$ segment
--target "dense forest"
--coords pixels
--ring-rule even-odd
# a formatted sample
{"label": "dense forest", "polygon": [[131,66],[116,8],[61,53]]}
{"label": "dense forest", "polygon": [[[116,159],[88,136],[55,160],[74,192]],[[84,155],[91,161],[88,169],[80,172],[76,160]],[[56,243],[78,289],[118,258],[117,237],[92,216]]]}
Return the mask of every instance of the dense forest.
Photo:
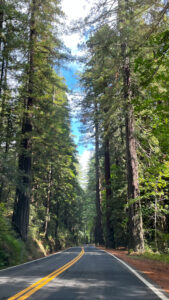
{"label": "dense forest", "polygon": [[78,182],[76,167],[77,163],[75,146],[70,133],[70,120],[66,86],[63,79],[56,72],[62,62],[69,58],[59,37],[59,30],[63,13],[58,2],[53,0],[34,1],[2,0],[0,14],[1,42],[1,60],[0,65],[1,71],[1,84],[0,88],[1,94],[1,126],[0,155],[1,161],[0,168],[1,172],[0,197],[0,264],[11,264],[16,263],[30,251],[35,252],[37,242],[44,252],[49,253],[61,248],[78,243],[81,225],[80,210],[82,205],[83,193]]}
{"label": "dense forest", "polygon": [[96,199],[95,223],[90,223],[95,233],[95,241],[100,244],[104,243],[108,247],[116,248],[122,246],[127,246],[129,250],[142,251],[148,247],[154,250],[168,251],[169,239],[169,165],[168,157],[169,153],[169,128],[168,123],[169,117],[168,88],[169,40],[168,19],[169,3],[162,1],[134,1],[120,0],[118,1],[98,1],[85,21],[90,34],[89,38],[86,43],[87,51],[85,68],[81,78],[84,95],[81,105],[81,113],[83,122],[90,134],[94,131],[95,149],[95,164],[91,161],[89,177],[88,191],[89,195],[88,200],[92,204],[94,190]]}
{"label": "dense forest", "polygon": [[82,59],[84,71],[80,73],[81,95],[78,104],[81,110],[80,117],[83,127],[95,149],[89,165],[87,186],[84,190],[79,183],[77,150],[71,132],[70,108],[68,98],[68,89],[60,71],[72,58],[61,39],[64,21],[64,13],[61,8],[61,0],[0,0],[0,216],[0,267],[16,264],[70,246],[88,242],[112,248],[125,247],[130,251],[141,252],[148,249],[167,253],[169,248],[169,72],[169,2],[160,0],[97,0],[87,17],[72,26],[71,30],[84,32],[86,41],[82,48],[85,53]]}

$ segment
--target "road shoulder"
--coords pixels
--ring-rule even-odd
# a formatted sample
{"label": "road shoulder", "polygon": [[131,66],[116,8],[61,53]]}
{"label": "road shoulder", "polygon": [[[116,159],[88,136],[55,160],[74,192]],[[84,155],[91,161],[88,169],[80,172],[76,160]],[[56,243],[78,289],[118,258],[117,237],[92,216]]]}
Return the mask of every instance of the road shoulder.
{"label": "road shoulder", "polygon": [[122,260],[135,269],[151,280],[163,289],[168,297],[169,297],[169,264],[162,263],[157,261],[154,261],[146,259],[141,259],[134,258],[128,255],[127,251],[121,250],[116,250],[108,249],[104,247],[98,247],[98,248],[107,252],[113,255]]}

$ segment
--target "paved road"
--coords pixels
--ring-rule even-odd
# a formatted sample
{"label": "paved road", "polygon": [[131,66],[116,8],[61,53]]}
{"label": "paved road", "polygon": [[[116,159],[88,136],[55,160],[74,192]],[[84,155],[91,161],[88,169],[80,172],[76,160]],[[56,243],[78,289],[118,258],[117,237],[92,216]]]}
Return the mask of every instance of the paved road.
{"label": "paved road", "polygon": [[[80,259],[66,270],[31,295],[28,299],[36,300],[50,299],[51,300],[69,300],[84,299],[93,300],[97,299],[132,300],[157,300],[161,299],[157,296],[122,264],[113,257],[104,252],[99,250],[91,246],[85,247],[85,253],[81,255]],[[0,300],[8,299],[19,292],[46,276],[55,270],[61,267],[77,257],[81,251],[81,247],[74,247],[55,255],[10,269],[4,270],[0,272]],[[12,299],[27,299],[23,297],[27,292],[24,293],[24,294]]]}

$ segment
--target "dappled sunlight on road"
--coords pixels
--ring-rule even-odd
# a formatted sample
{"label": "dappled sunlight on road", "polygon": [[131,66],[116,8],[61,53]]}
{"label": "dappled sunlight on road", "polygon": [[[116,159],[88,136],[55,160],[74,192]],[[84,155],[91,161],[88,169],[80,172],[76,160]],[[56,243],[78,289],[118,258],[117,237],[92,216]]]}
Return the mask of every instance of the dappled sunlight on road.
{"label": "dappled sunlight on road", "polygon": [[85,255],[92,255],[96,256],[97,255],[98,256],[102,256],[103,254],[103,253],[96,251],[92,251],[94,252],[85,252]]}
{"label": "dappled sunlight on road", "polygon": [[[122,295],[126,297],[126,299],[143,299],[146,295],[144,289],[140,288],[139,290],[137,285],[133,285],[130,289],[122,283],[120,286],[118,281],[118,288],[120,291],[119,296],[117,293],[117,281],[112,282],[112,280],[98,280],[91,278],[80,279],[74,278],[70,279],[58,278],[48,284],[43,291],[39,291],[39,295],[40,299],[69,299],[64,295],[69,295],[73,295],[74,298],[71,297],[70,299],[86,299],[90,296],[90,299],[108,299],[108,297],[112,297],[112,291],[114,288],[114,295],[113,299],[120,300],[124,299]],[[50,295],[49,298],[47,298],[47,295]],[[151,299],[157,299],[155,298],[148,298]],[[55,294],[56,298],[53,298]]]}
{"label": "dappled sunlight on road", "polygon": [[[55,256],[39,261],[9,270],[5,270],[0,273],[0,285],[3,292],[2,300],[11,299],[21,299],[22,295],[27,297],[23,299],[41,300],[46,299],[54,300],[58,299],[61,300],[90,299],[95,300],[99,299],[103,300],[107,299],[122,300],[158,300],[159,298],[136,277],[130,272],[113,257],[102,251],[92,246],[85,246],[84,248],[78,247],[70,248]],[[62,271],[57,275],[55,276],[59,269],[57,270],[58,266]],[[20,298],[17,297],[18,293],[21,294]],[[66,264],[69,268],[65,268]],[[51,275],[55,273],[53,278]],[[70,264],[72,260],[74,263]]]}

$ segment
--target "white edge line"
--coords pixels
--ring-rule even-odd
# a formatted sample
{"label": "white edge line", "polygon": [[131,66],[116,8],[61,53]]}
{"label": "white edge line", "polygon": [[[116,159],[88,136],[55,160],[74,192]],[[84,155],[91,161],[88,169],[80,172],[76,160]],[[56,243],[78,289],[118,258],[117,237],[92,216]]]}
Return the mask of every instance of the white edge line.
{"label": "white edge line", "polygon": [[61,253],[68,250],[69,249],[73,248],[74,247],[69,247],[71,248],[68,248],[64,250],[57,252],[53,254],[51,254],[49,255],[38,259],[32,260],[28,262],[22,264],[18,264],[18,265],[6,268],[0,270],[0,272],[16,268],[24,265],[32,263],[36,261],[38,261],[49,258],[50,257]]}
{"label": "white edge line", "polygon": [[118,258],[114,255],[104,250],[101,250],[112,256],[122,264],[126,267],[139,279],[150,289],[162,300],[168,300],[169,298],[167,297],[154,286],[143,277],[135,270],[126,263],[120,259]]}

